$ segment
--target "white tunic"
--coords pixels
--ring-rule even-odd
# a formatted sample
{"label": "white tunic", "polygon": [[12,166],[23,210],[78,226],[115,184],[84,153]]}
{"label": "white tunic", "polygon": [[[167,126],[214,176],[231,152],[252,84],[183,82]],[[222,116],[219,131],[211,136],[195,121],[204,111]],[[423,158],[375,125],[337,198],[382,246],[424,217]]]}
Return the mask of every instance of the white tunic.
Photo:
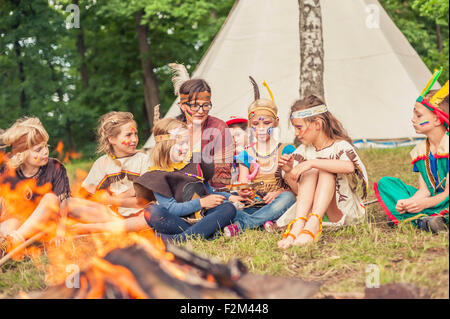
{"label": "white tunic", "polygon": [[[106,189],[116,195],[123,193],[133,188],[133,181],[148,170],[149,166],[149,154],[142,152],[138,152],[131,156],[114,160],[106,154],[96,160],[90,170],[88,175],[82,183],[82,187],[92,193],[102,189]],[[118,212],[125,217],[135,214],[141,210],[140,208],[135,208],[119,207]],[[122,166],[118,166],[115,161],[119,161]]]}
{"label": "white tunic", "polygon": [[[363,195],[362,197],[365,198],[367,194],[368,179],[365,167],[352,145],[346,141],[335,141],[332,145],[321,150],[317,151],[313,145],[300,145],[293,154],[294,156],[294,166],[305,160],[322,159],[332,159],[352,161],[355,167],[355,171],[350,174],[336,174],[336,204],[343,214],[342,220],[336,222],[324,222],[323,226],[338,226],[355,224],[364,216],[366,211],[361,198],[356,191],[358,182],[358,178],[362,181]],[[293,205],[287,212],[278,219],[277,225],[281,227],[286,225],[296,217],[296,205]]]}

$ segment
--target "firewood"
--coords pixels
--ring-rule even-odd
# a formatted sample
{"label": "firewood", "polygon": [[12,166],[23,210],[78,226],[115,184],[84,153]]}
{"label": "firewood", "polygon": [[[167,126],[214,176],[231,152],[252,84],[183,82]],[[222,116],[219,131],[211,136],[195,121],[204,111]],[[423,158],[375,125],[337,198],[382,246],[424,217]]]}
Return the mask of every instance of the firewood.
{"label": "firewood", "polygon": [[[235,299],[240,298],[312,298],[318,290],[321,284],[305,282],[297,279],[252,274],[246,273],[246,269],[240,261],[232,261],[228,265],[212,262],[207,259],[185,249],[168,244],[166,250],[174,255],[174,260],[160,259],[155,258],[142,246],[136,244],[125,248],[115,249],[110,252],[102,259],[97,259],[100,264],[122,269],[125,273],[130,275],[131,279],[126,285],[118,279],[121,275],[116,276],[106,275],[102,278],[102,270],[95,262],[78,274],[80,285],[74,288],[69,288],[64,284],[56,285],[37,295],[35,293],[29,294],[36,298],[134,298],[138,297],[171,299],[186,298],[200,299],[205,298]],[[181,275],[175,276],[174,266],[178,274],[181,270]]]}

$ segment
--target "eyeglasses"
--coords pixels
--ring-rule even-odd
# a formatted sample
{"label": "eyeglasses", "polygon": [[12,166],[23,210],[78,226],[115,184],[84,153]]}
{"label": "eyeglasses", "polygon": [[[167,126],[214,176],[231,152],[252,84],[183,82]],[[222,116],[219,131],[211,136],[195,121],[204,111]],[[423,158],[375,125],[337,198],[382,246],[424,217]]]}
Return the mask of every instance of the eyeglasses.
{"label": "eyeglasses", "polygon": [[201,107],[203,110],[204,111],[208,111],[212,108],[212,104],[211,102],[205,103],[201,105],[197,104],[192,104],[188,102],[183,103],[188,106],[193,112],[197,112]]}

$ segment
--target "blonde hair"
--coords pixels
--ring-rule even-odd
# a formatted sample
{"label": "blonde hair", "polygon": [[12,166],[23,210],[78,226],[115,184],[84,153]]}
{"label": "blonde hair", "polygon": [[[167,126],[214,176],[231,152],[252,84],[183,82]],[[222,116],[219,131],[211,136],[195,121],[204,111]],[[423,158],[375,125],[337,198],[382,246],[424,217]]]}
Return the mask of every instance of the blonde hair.
{"label": "blonde hair", "polygon": [[12,148],[8,162],[8,166],[14,168],[14,169],[20,166],[23,162],[25,157],[24,154],[26,152],[36,145],[43,142],[47,143],[49,139],[49,136],[38,117],[24,117],[19,119],[8,129],[0,135],[0,139],[5,146],[9,146]]}
{"label": "blonde hair", "polygon": [[[264,110],[270,112],[273,116],[274,119],[277,119],[278,109],[276,105],[272,100],[261,98],[262,99],[257,99],[249,106],[248,110],[249,120],[252,113],[256,113],[259,110]],[[250,123],[249,121],[249,125],[250,127]]]}
{"label": "blonde hair", "polygon": [[[150,152],[150,159],[153,164],[158,167],[164,169],[169,169],[172,162],[170,158],[170,150],[176,143],[175,139],[170,139],[157,142]],[[169,131],[179,128],[187,129],[186,123],[180,121],[174,118],[166,118],[158,121],[153,129],[153,136],[156,137],[156,136],[170,134]]]}
{"label": "blonde hair", "polygon": [[98,140],[97,153],[105,153],[111,157],[111,158],[115,159],[115,156],[113,147],[109,140],[110,137],[114,137],[120,134],[121,130],[120,127],[130,122],[134,122],[136,125],[133,114],[129,112],[121,112],[113,111],[104,115],[100,118],[98,127],[97,128],[97,136]]}

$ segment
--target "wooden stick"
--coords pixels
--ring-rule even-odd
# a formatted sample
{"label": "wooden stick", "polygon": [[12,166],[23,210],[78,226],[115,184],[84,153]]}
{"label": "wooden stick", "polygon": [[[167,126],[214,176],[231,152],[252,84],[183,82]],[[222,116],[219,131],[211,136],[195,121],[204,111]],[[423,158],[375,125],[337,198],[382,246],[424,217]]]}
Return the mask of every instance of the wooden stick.
{"label": "wooden stick", "polygon": [[14,255],[20,251],[24,249],[33,243],[41,238],[46,233],[45,231],[41,231],[30,238],[15,248],[1,259],[0,260],[0,267],[8,261]]}
{"label": "wooden stick", "polygon": [[363,205],[366,206],[379,202],[378,201],[376,198],[375,200],[367,201],[368,202],[363,202]]}

